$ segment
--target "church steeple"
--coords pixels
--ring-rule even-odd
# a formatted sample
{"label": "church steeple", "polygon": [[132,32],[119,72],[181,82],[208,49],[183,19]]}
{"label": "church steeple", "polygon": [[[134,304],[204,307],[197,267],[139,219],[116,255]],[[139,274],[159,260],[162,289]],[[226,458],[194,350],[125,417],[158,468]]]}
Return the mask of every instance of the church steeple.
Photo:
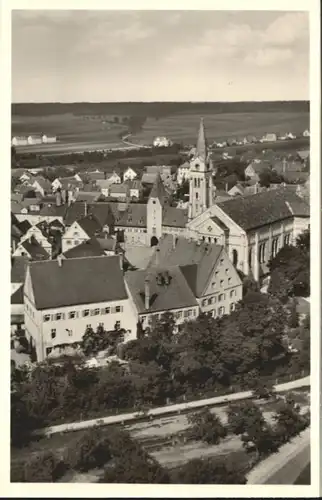
{"label": "church steeple", "polygon": [[206,138],[204,125],[203,118],[201,118],[200,121],[199,131],[198,136],[196,150],[196,156],[206,161],[208,153],[207,142]]}

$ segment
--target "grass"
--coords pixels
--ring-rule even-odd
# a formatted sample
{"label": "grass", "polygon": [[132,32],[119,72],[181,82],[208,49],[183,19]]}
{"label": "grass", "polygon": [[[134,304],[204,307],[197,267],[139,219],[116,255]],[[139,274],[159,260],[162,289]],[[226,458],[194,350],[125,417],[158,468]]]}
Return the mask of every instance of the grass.
{"label": "grass", "polygon": [[[75,115],[71,113],[37,116],[24,116],[12,115],[12,135],[23,135],[47,133],[57,135],[61,143],[66,146],[85,143],[100,146],[104,143],[112,145],[120,144],[119,133],[127,130],[124,125],[107,122],[114,119],[111,115]],[[268,132],[283,133],[291,131],[299,136],[309,125],[309,113],[304,111],[290,112],[269,111],[265,112],[211,113],[205,115],[205,123],[207,135],[210,142],[231,137],[243,137],[248,134],[260,136]],[[169,136],[173,141],[182,142],[186,144],[195,144],[199,126],[200,112],[193,113],[174,114],[158,119],[148,118],[141,132],[132,137],[135,143],[150,144],[156,136]],[[51,148],[53,150],[59,146],[44,146],[45,149]]]}
{"label": "grass", "polygon": [[[301,134],[305,129],[309,127],[309,113],[301,112],[258,112],[254,113],[231,113],[207,114],[204,120],[207,135],[209,142],[234,137],[243,137],[248,134],[252,135],[261,136],[269,132],[278,134],[292,131],[297,135]],[[158,119],[148,118],[141,133],[135,135],[135,142],[150,143],[153,139],[157,135],[170,137],[173,141],[195,144],[198,131],[200,117],[195,114],[187,114],[183,115],[173,115]]]}

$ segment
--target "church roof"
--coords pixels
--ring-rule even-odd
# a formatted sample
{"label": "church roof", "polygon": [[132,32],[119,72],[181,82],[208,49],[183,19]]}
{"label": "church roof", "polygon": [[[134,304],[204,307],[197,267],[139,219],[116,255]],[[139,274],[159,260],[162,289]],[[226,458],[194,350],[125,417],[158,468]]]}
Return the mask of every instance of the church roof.
{"label": "church roof", "polygon": [[198,137],[197,142],[196,151],[195,155],[205,160],[207,159],[207,152],[208,154],[207,146],[207,142],[206,138],[204,125],[203,118],[201,118],[200,123]]}
{"label": "church roof", "polygon": [[292,192],[283,188],[279,189],[270,190],[247,196],[241,196],[235,197],[229,200],[218,203],[218,207],[224,212],[236,223],[244,230],[250,230],[288,218],[296,216],[301,217],[309,217],[310,213],[310,209],[309,204],[302,200],[299,196]]}

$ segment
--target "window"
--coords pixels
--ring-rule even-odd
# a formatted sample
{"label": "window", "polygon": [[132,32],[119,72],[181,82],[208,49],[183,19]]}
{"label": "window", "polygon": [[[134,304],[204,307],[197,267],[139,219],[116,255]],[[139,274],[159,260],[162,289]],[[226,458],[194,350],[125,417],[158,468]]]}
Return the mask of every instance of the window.
{"label": "window", "polygon": [[212,288],[215,288],[216,284],[216,282],[212,282]]}
{"label": "window", "polygon": [[120,321],[116,321],[115,325],[115,329],[117,330],[120,329],[121,324]]}
{"label": "window", "polygon": [[156,201],[154,200],[151,202],[154,204],[156,204]]}
{"label": "window", "polygon": [[235,295],[236,297],[236,290],[231,290],[230,293],[230,298],[234,297]]}
{"label": "window", "polygon": [[278,251],[278,238],[274,238],[272,242],[272,257],[275,257]]}
{"label": "window", "polygon": [[199,198],[199,193],[197,192],[196,191],[195,196],[196,200],[200,199]]}
{"label": "window", "polygon": [[68,329],[66,329],[66,333],[67,332],[69,337],[71,337],[73,334],[72,330]]}
{"label": "window", "polygon": [[219,303],[220,302],[224,300],[225,300],[225,294],[220,294],[218,298]]}
{"label": "window", "polygon": [[47,349],[46,347],[46,356],[48,356],[52,351],[52,347],[48,347]]}
{"label": "window", "polygon": [[290,234],[286,234],[284,237],[284,243],[285,247],[287,244],[287,247],[290,243]]}
{"label": "window", "polygon": [[196,311],[194,308],[192,311],[192,316],[196,316]]}
{"label": "window", "polygon": [[110,311],[110,307],[105,307],[107,308],[103,308],[101,311],[101,314],[110,314],[111,310]]}
{"label": "window", "polygon": [[229,274],[229,270],[227,267],[225,270],[225,274],[228,275]]}
{"label": "window", "polygon": [[189,310],[188,311],[188,315],[190,318],[193,314],[193,310],[191,309]]}
{"label": "window", "polygon": [[123,310],[123,306],[116,306],[115,308],[115,312],[118,313],[122,312]]}
{"label": "window", "polygon": [[236,249],[233,249],[232,256],[233,264],[235,267],[238,263],[238,253]]}
{"label": "window", "polygon": [[76,246],[80,243],[79,242],[78,240],[74,240],[74,246]]}
{"label": "window", "polygon": [[225,306],[224,308],[223,306],[219,308],[218,311],[219,315],[221,316],[225,314]]}
{"label": "window", "polygon": [[87,324],[86,327],[86,329],[90,329],[91,328],[91,324]]}
{"label": "window", "polygon": [[213,300],[212,296],[211,298],[208,299],[208,305],[211,305]]}
{"label": "window", "polygon": [[56,336],[56,329],[51,329],[51,337],[53,340]]}
{"label": "window", "polygon": [[79,233],[77,231],[73,233],[74,238],[75,237],[78,237],[79,235]]}
{"label": "window", "polygon": [[220,280],[220,287],[223,287],[224,283],[224,280]]}
{"label": "window", "polygon": [[70,311],[68,315],[68,318],[71,319],[72,319],[76,318],[77,314],[76,311]]}
{"label": "window", "polygon": [[231,303],[230,306],[230,310],[231,312],[235,310],[235,303]]}
{"label": "window", "polygon": [[92,316],[99,315],[100,313],[100,309],[98,308],[96,308],[92,310],[91,313]]}
{"label": "window", "polygon": [[228,278],[228,284],[231,284],[232,278]]}
{"label": "window", "polygon": [[205,306],[207,302],[206,298],[205,300],[204,298],[202,301],[202,306]]}
{"label": "window", "polygon": [[89,316],[90,312],[89,309],[85,309],[87,310],[83,310],[83,311],[82,313],[83,317],[85,317]]}
{"label": "window", "polygon": [[216,271],[215,274],[215,276],[218,276],[219,272],[220,271]]}
{"label": "window", "polygon": [[265,261],[266,246],[266,242],[264,242],[259,245],[259,261],[260,263],[264,263]]}
{"label": "window", "polygon": [[51,318],[49,314],[45,314],[43,318],[44,322],[46,322],[50,321],[50,317]]}
{"label": "window", "polygon": [[220,264],[221,266],[224,262],[224,260],[222,257],[220,260]]}
{"label": "window", "polygon": [[99,328],[100,327],[103,327],[104,329],[104,324],[105,323],[102,322],[98,323]]}
{"label": "window", "polygon": [[190,311],[186,310],[184,312],[184,318],[187,318],[189,316],[188,312]]}
{"label": "window", "polygon": [[70,240],[66,240],[66,244],[69,245],[73,244],[72,243],[72,241]]}
{"label": "window", "polygon": [[175,317],[178,319],[182,317],[182,311],[176,311],[175,313]]}
{"label": "window", "polygon": [[64,314],[62,313],[57,313],[54,317],[55,320],[57,321],[63,319],[64,319]]}

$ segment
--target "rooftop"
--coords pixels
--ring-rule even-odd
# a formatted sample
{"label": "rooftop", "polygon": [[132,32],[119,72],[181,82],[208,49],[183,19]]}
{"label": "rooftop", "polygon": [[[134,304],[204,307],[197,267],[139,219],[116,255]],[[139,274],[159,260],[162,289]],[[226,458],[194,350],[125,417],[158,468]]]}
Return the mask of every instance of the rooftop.
{"label": "rooftop", "polygon": [[118,256],[100,256],[98,257],[90,257],[62,259],[61,265],[55,260],[48,260],[41,262],[34,262],[30,264],[30,273],[35,300],[36,308],[40,310],[78,305],[93,304],[97,304],[112,301],[128,299],[124,283],[123,275]]}
{"label": "rooftop", "polygon": [[68,258],[93,257],[106,255],[98,242],[95,238],[91,238],[91,239],[76,246],[65,252],[64,255],[67,259]]}
{"label": "rooftop", "polygon": [[[125,278],[136,306],[139,313],[150,312],[165,311],[196,306],[197,302],[182,272],[177,266],[171,267],[168,266],[165,268],[152,269],[148,271],[144,270],[130,271],[126,273]],[[148,311],[145,308],[145,280],[149,279],[150,298]],[[168,271],[169,280],[169,284],[159,284],[157,278],[159,274],[163,275]]]}
{"label": "rooftop", "polygon": [[28,264],[28,258],[25,256],[19,256],[15,257],[12,257],[11,262],[11,283],[24,283],[25,279],[26,271]]}
{"label": "rooftop", "polygon": [[35,238],[31,238],[30,242],[28,239],[21,243],[21,245],[26,251],[30,256],[32,260],[37,261],[44,260],[48,260],[49,256],[48,252],[39,244]]}
{"label": "rooftop", "polygon": [[90,237],[94,236],[96,233],[101,231],[102,227],[96,218],[93,214],[90,214],[85,217],[77,220],[78,225],[82,228],[85,233]]}
{"label": "rooftop", "polygon": [[309,205],[293,192],[281,188],[262,192],[247,196],[238,196],[226,201],[220,202],[217,206],[231,218],[236,223],[244,230],[251,230],[274,222],[292,217],[295,215],[301,217],[309,217],[310,213],[310,209]]}

